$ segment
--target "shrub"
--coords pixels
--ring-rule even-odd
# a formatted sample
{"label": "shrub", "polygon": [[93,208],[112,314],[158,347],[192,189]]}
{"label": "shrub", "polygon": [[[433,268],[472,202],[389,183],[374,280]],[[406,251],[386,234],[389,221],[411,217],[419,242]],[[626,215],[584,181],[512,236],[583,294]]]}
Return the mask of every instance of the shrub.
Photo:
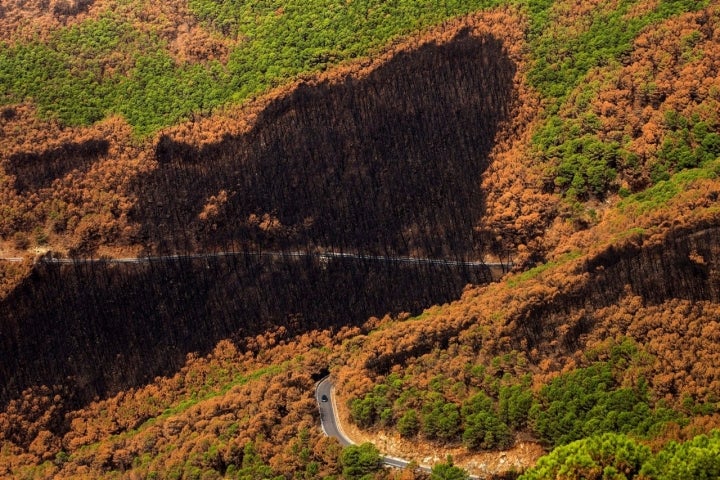
{"label": "shrub", "polygon": [[448,456],[447,462],[436,464],[431,471],[430,480],[467,480],[469,477],[466,471],[454,465],[451,457]]}
{"label": "shrub", "polygon": [[640,473],[645,476],[659,480],[667,480],[683,478],[702,480],[720,478],[720,431],[716,430],[709,435],[700,435],[690,441],[682,443],[671,442],[667,445],[653,458],[644,465]]}
{"label": "shrub", "polygon": [[540,480],[562,478],[612,479],[633,478],[640,470],[644,462],[650,458],[651,453],[649,448],[639,444],[622,434],[608,433],[601,436],[595,436],[573,442],[555,449],[549,454],[539,459],[536,465],[519,477],[519,480]]}
{"label": "shrub", "polygon": [[341,455],[341,463],[343,467],[343,477],[350,479],[359,478],[372,473],[380,469],[382,464],[380,455],[378,450],[372,443],[364,443],[360,445],[352,445],[345,448]]}
{"label": "shrub", "polygon": [[403,437],[411,437],[416,435],[419,430],[420,424],[416,410],[410,409],[404,413],[402,417],[398,420],[397,425],[398,430]]}
{"label": "shrub", "polygon": [[613,377],[611,363],[598,363],[586,368],[582,368],[556,378],[543,387],[530,412],[532,427],[540,438],[552,445],[562,445],[589,436],[609,432],[635,433],[642,436],[658,426],[670,420],[679,419],[679,414],[664,408],[652,408],[642,381],[637,388],[620,388]]}

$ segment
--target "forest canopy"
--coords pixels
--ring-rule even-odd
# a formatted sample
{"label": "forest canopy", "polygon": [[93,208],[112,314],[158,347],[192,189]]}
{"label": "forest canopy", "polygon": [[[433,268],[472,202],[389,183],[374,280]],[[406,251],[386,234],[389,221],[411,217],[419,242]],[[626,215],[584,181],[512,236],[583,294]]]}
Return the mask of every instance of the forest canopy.
{"label": "forest canopy", "polygon": [[[263,1],[28,0],[0,6],[0,349],[0,476],[11,478],[377,478],[468,478],[468,473],[494,478],[713,478],[720,475],[720,257],[720,3],[712,0],[445,0]],[[359,444],[345,448],[323,434],[313,393],[318,379],[331,375],[341,420]],[[414,460],[405,471],[384,469],[379,458],[386,453]]]}

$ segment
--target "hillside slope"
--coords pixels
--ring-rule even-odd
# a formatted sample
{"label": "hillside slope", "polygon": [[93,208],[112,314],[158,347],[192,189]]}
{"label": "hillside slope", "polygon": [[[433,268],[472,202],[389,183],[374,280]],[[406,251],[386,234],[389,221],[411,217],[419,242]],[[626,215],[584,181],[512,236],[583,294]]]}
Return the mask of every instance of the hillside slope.
{"label": "hillside slope", "polygon": [[[360,463],[319,431],[312,384],[328,372],[335,378],[344,422],[397,455],[418,459],[452,453],[457,464],[487,477],[514,478],[536,461],[534,453],[516,459],[517,451],[549,453],[524,478],[586,477],[669,478],[681,471],[717,475],[720,419],[720,212],[716,206],[720,193],[720,7],[717,2],[671,1],[345,2],[164,2],[98,0],[25,3],[0,9],[0,254],[25,261],[0,260],[0,443],[0,475],[15,478],[288,478],[424,477],[421,472],[381,470],[371,459]],[[398,257],[512,261],[515,271],[488,285],[486,272],[447,266],[413,266],[372,259]],[[52,264],[45,257],[121,257],[230,251],[231,256],[125,264],[99,261]],[[368,256],[363,260],[252,256],[252,252],[320,252],[328,250]]]}

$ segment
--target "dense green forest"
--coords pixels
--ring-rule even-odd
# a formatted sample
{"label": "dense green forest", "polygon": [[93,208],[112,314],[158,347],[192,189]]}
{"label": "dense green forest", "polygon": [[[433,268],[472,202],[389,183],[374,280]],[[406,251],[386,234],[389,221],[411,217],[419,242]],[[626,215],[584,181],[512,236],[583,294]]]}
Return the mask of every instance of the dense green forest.
{"label": "dense green forest", "polygon": [[720,461],[718,457],[720,450],[720,431],[716,430],[708,436],[701,435],[683,443],[671,442],[655,455],[646,447],[623,434],[607,433],[600,436],[591,436],[555,450],[549,455],[541,459],[538,464],[519,478],[526,480],[554,478],[648,478],[659,479],[694,478],[717,478],[720,474]]}
{"label": "dense green forest", "polygon": [[345,3],[334,1],[251,2],[247,1],[218,2],[210,0],[193,0],[188,3],[189,10],[211,33],[228,39],[233,45],[226,58],[199,63],[178,61],[167,51],[167,40],[154,28],[138,24],[122,13],[108,11],[93,19],[52,32],[46,41],[0,44],[0,96],[6,104],[32,98],[43,115],[57,118],[70,125],[87,124],[113,114],[124,115],[140,135],[148,134],[186,118],[193,113],[206,113],[223,104],[245,100],[302,73],[316,72],[345,61],[377,52],[395,38],[449,18],[492,6],[496,2],[426,1],[356,1]]}
{"label": "dense green forest", "polygon": [[[508,448],[513,442],[513,431],[530,429],[536,437],[552,447],[558,446],[590,436],[610,432],[627,433],[646,438],[658,433],[662,426],[669,422],[687,423],[686,414],[668,408],[660,402],[651,402],[646,382],[641,376],[634,387],[623,387],[618,374],[637,368],[643,357],[633,343],[628,340],[610,348],[608,361],[594,363],[562,375],[547,383],[534,396],[530,387],[531,377],[527,375],[519,376],[506,373],[499,379],[496,372],[503,372],[503,363],[510,365],[527,363],[527,359],[507,357],[494,359],[490,368],[481,365],[467,365],[469,379],[464,382],[438,375],[430,380],[427,392],[407,384],[397,375],[391,374],[364,397],[353,399],[349,406],[353,421],[364,427],[376,425],[395,426],[403,437],[414,437],[419,433],[429,440],[452,441],[461,440],[468,449]],[[710,403],[704,407],[712,413],[716,408]],[[462,398],[461,404],[447,399]]]}

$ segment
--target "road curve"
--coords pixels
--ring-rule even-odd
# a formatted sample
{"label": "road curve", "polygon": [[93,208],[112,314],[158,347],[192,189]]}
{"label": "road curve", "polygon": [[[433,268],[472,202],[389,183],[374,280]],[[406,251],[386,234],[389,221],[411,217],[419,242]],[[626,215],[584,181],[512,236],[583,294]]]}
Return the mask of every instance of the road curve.
{"label": "road curve", "polygon": [[[315,396],[320,413],[321,425],[323,432],[328,436],[337,439],[342,446],[347,446],[355,444],[346,435],[343,431],[337,415],[336,401],[334,394],[334,388],[329,376],[324,377],[316,386]],[[397,458],[386,456],[382,456],[381,458],[384,465],[397,468],[404,468],[408,466],[410,462]],[[430,468],[422,466],[417,468],[425,471],[430,472]],[[322,400],[324,395],[327,401]]]}
{"label": "road curve", "polygon": [[[343,431],[337,413],[336,402],[334,394],[334,388],[329,375],[317,382],[315,393],[316,400],[320,413],[321,426],[324,433],[328,436],[337,439],[342,446],[346,446],[355,444],[346,435]],[[397,468],[406,468],[411,462],[398,458],[387,456],[381,456],[382,463],[387,466]],[[431,467],[423,465],[418,465],[416,469],[429,473],[431,472]],[[472,475],[468,475],[468,479],[478,479],[479,477]],[[324,395],[328,401],[322,401]]]}
{"label": "road curve", "polygon": [[[316,384],[315,396],[318,406],[320,414],[321,426],[324,433],[328,436],[337,439],[342,446],[352,445],[354,443],[340,430],[335,407],[335,399],[333,393],[333,386],[328,375]],[[322,400],[323,397],[328,398],[327,402]]]}

